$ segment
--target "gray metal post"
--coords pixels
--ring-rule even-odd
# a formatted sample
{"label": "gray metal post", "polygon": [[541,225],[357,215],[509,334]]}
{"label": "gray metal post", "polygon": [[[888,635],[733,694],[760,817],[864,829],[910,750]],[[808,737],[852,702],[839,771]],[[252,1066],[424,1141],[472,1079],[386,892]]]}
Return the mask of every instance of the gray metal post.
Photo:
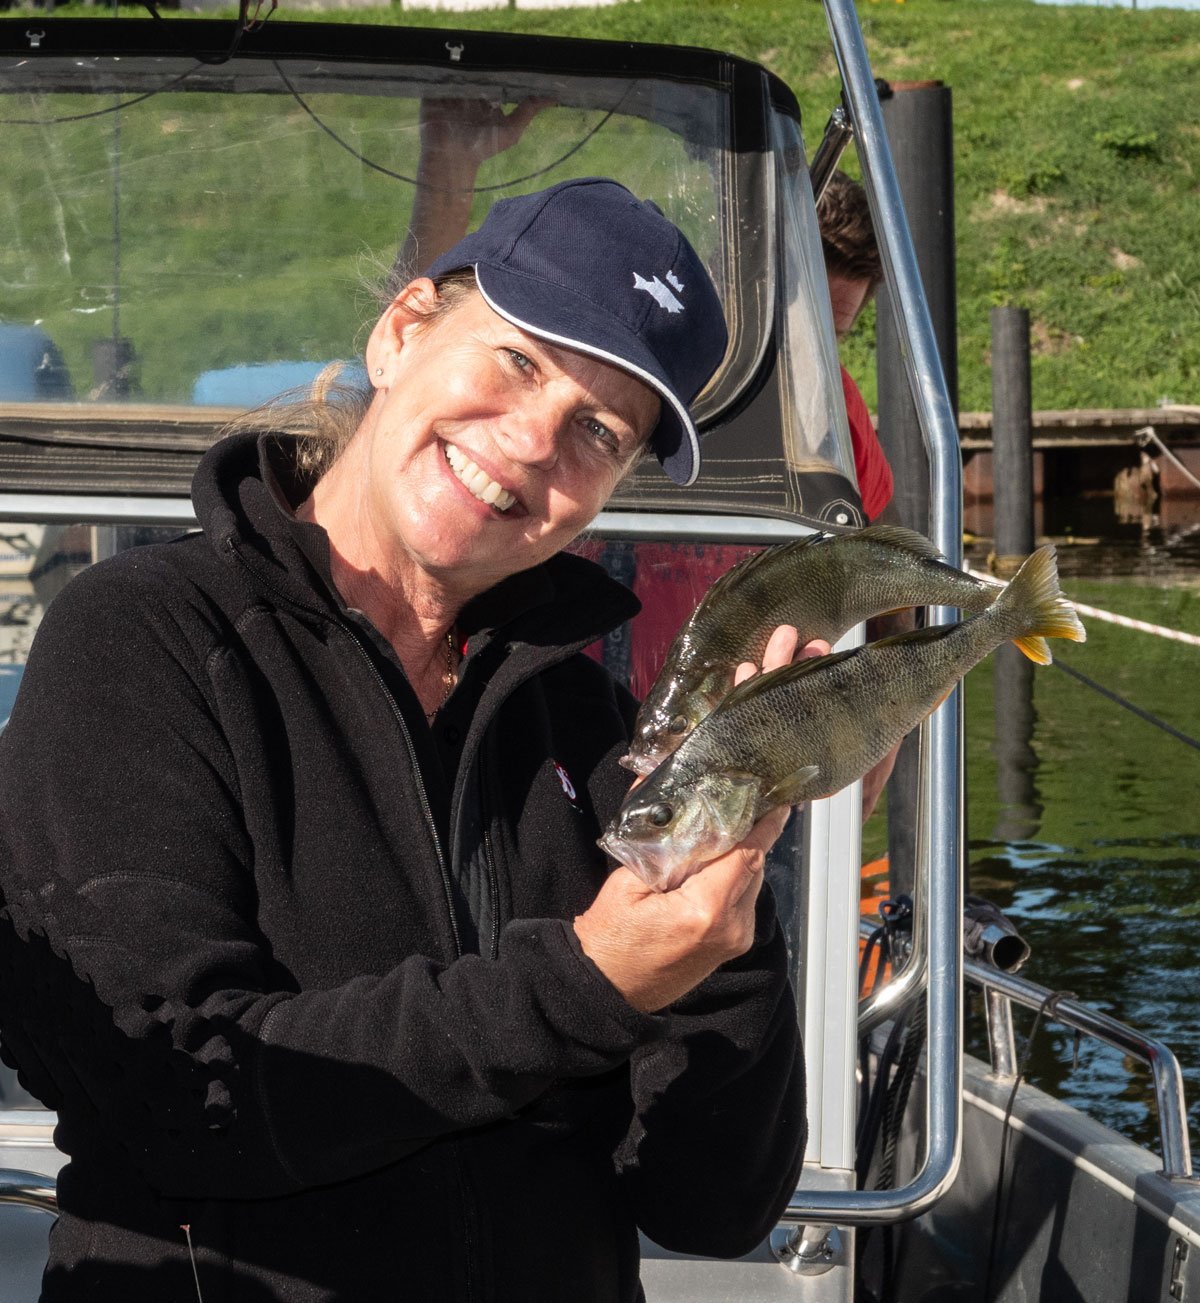
{"label": "gray metal post", "polygon": [[992,390],[994,549],[993,567],[999,575],[1011,574],[1033,549],[1035,540],[1033,492],[1032,411],[1030,356],[1030,323],[1028,310],[1014,307],[995,307],[990,312],[992,351]]}
{"label": "gray metal post", "polygon": [[[992,567],[998,574],[1011,575],[1035,546],[1029,313],[1016,307],[998,307],[991,310],[994,541]],[[1036,788],[1037,755],[1031,744],[1035,726],[1033,664],[1012,644],[998,648],[993,668],[995,695],[995,749],[1000,810],[994,836],[1003,841],[1024,840],[1037,835],[1042,811]]]}
{"label": "gray metal post", "polygon": [[[937,81],[918,83],[892,83],[892,95],[881,97],[883,118],[948,390],[957,419],[957,370],[951,90]],[[890,293],[885,286],[880,289],[876,325],[879,437],[894,474],[894,506],[902,523],[927,535],[930,531],[928,459],[911,393]],[[915,844],[918,752],[915,734],[904,742],[888,787],[889,879],[893,893],[912,894],[914,881],[913,848]]]}
{"label": "gray metal post", "polygon": [[[957,416],[957,375],[955,257],[951,90],[938,82],[892,83],[893,94],[882,102],[883,118],[952,406]],[[880,290],[876,327],[879,436],[895,478],[895,504],[903,523],[922,532],[929,532],[929,474],[924,445],[911,395],[890,296],[885,286]]]}

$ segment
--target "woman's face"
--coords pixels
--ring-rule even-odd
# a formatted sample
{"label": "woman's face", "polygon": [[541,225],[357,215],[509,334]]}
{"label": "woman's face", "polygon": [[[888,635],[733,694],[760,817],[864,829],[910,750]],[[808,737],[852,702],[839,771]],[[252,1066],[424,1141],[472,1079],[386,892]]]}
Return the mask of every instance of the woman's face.
{"label": "woman's face", "polygon": [[476,292],[432,322],[422,322],[408,306],[434,299],[432,283],[418,280],[403,293],[378,322],[367,349],[367,366],[378,392],[354,443],[367,439],[363,508],[377,549],[396,549],[447,586],[480,591],[502,577],[542,562],[577,536],[601,509],[645,443],[658,419],[660,399],[647,385],[611,365],[541,341],[505,321]]}

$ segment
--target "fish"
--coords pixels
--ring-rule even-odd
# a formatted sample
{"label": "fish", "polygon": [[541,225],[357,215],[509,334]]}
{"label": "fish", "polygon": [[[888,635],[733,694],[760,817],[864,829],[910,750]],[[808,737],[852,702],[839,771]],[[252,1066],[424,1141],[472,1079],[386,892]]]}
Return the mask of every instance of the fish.
{"label": "fish", "polygon": [[912,606],[946,605],[976,614],[986,609],[1004,586],[974,577],[947,564],[938,549],[920,533],[897,526],[876,524],[846,535],[817,534],[765,549],[739,563],[713,584],[675,639],[637,715],[630,747],[619,763],[641,775],[652,772],[732,689],[737,666],[744,660],[759,664],[773,630],[780,625],[794,625],[798,629],[800,646],[819,638],[833,644],[864,619]]}
{"label": "fish", "polygon": [[754,676],[735,687],[654,772],[633,788],[599,841],[599,846],[657,890],[671,890],[704,864],[740,844],[756,821],[771,810],[831,795],[864,775],[947,697],[960,678],[1001,644],[1012,641],[1039,664],[1051,661],[1047,637],[1085,642],[1086,631],[1059,586],[1053,546],[1046,546],[1033,553],[986,611],[962,622],[935,626],[874,641],[848,651],[803,660]]}

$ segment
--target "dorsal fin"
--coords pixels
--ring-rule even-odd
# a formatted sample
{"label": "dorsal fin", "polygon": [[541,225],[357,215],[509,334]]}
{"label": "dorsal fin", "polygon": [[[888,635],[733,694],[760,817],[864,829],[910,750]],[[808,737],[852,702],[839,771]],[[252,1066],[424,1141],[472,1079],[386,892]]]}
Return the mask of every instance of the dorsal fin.
{"label": "dorsal fin", "polygon": [[909,552],[924,559],[944,561],[946,557],[927,537],[915,531],[898,525],[886,524],[874,524],[866,527],[859,531],[857,536],[864,539],[871,539]]}
{"label": "dorsal fin", "polygon": [[708,609],[711,604],[722,600],[729,589],[741,584],[748,576],[753,576],[760,569],[774,564],[810,547],[829,540],[830,535],[819,532],[781,544],[773,545],[743,559],[717,579],[709,588],[702,599],[696,613]]}
{"label": "dorsal fin", "polygon": [[815,671],[844,660],[853,655],[858,648],[815,657],[807,657],[780,668],[755,675],[736,686],[726,695],[712,713],[717,713],[775,687],[790,684]]}

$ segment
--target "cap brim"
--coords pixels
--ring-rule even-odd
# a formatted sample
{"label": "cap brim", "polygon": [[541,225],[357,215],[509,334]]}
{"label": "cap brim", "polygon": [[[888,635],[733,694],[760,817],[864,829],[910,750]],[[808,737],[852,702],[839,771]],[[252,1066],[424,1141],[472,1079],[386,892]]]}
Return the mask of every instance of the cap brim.
{"label": "cap brim", "polygon": [[686,405],[674,391],[644,343],[627,327],[584,297],[559,289],[562,299],[555,307],[554,322],[546,322],[545,284],[488,263],[474,263],[477,286],[489,307],[514,325],[536,337],[600,359],[633,376],[652,388],[663,400],[660,416],[649,443],[669,479],[682,486],[693,484],[700,470],[699,438]]}

